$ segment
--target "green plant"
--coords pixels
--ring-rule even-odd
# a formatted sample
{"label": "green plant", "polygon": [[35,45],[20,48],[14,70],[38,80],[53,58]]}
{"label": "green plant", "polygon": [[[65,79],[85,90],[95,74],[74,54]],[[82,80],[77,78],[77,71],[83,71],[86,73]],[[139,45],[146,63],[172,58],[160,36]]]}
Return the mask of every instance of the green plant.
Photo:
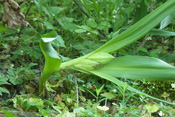
{"label": "green plant", "polygon": [[[158,25],[147,33],[140,31],[140,33],[144,33],[139,39],[137,34],[134,38],[133,33],[139,31],[136,24],[136,29],[129,27],[137,23],[145,16],[164,3],[166,0],[159,1],[145,0],[67,0],[34,0],[34,4],[29,0],[23,1],[17,0],[20,6],[21,11],[29,23],[29,27],[25,27],[19,26],[15,29],[11,29],[0,21],[0,77],[2,92],[0,106],[7,111],[14,112],[9,110],[37,112],[37,116],[75,116],[77,112],[81,116],[106,116],[110,117],[117,116],[145,116],[158,114],[161,116],[174,116],[174,111],[173,107],[166,104],[157,104],[162,100],[157,101],[149,98],[149,95],[153,96],[157,98],[165,100],[172,103],[174,99],[174,83],[172,80],[164,81],[166,77],[173,79],[174,68],[169,66],[174,65],[175,61],[174,50],[175,46],[174,43],[175,41],[173,36],[175,36],[174,23],[175,19],[173,13],[167,14],[166,18],[155,21]],[[45,66],[40,82],[40,94],[44,99],[38,98],[38,84],[40,73],[44,65],[44,56],[46,57]],[[0,1],[0,19],[2,19],[3,9],[3,5]],[[108,48],[112,43],[114,50],[109,53]],[[151,111],[148,106],[152,106],[160,109]],[[163,81],[145,81],[146,80],[153,80],[158,79],[162,77]],[[142,28],[148,24],[138,25]],[[108,45],[102,49],[102,44],[106,45],[108,42]],[[54,54],[50,54],[52,50],[56,50]],[[6,101],[8,98],[12,98],[10,102]],[[60,67],[59,59],[63,62]],[[97,52],[92,52],[100,47]],[[166,61],[169,65],[159,59]],[[139,57],[141,56],[151,56],[149,57]],[[115,42],[112,39],[117,38]],[[41,50],[45,53],[43,56]],[[156,75],[159,71],[161,74]],[[54,69],[53,65],[57,65]],[[152,73],[156,73],[154,76]],[[78,4],[82,7],[81,9]],[[7,94],[4,89],[8,92]]]}
{"label": "green plant", "polygon": [[[121,77],[140,80],[169,80],[174,79],[175,68],[160,60],[151,57],[127,56],[115,58],[110,54],[109,54],[141,38],[146,34],[161,21],[175,10],[175,0],[169,0],[154,11],[143,18],[126,30],[112,39],[108,42],[99,48],[89,54],[67,62],[61,64],[61,59],[51,45],[51,41],[55,39],[56,33],[52,32],[53,36],[42,37],[41,42],[41,49],[45,56],[45,61],[46,59],[44,70],[42,76],[40,80],[40,89],[39,93],[43,96],[42,94],[44,85],[45,82],[52,73],[58,70],[58,68],[63,69],[71,69],[79,71],[96,75],[106,79],[120,86],[125,86],[123,82],[117,79],[116,77]],[[144,93],[128,85],[127,84],[127,89],[160,101],[160,99],[155,98]],[[101,64],[104,66],[94,70],[94,66],[98,65]]]}
{"label": "green plant", "polygon": [[96,95],[92,93],[93,92],[87,89],[87,91],[91,93],[96,99],[96,101],[99,101],[99,96],[101,92],[104,87],[104,85],[102,85],[99,89],[97,88],[95,89],[96,93]]}
{"label": "green plant", "polygon": [[45,86],[45,83],[49,76],[58,70],[59,66],[60,66],[61,62],[62,61],[58,55],[58,54],[51,45],[51,43],[48,43],[51,41],[55,39],[56,39],[57,35],[57,33],[53,31],[49,33],[45,35],[44,34],[40,43],[41,45],[41,49],[44,54],[45,58],[48,58],[45,61],[45,66],[47,67],[44,67],[44,71],[40,79],[39,88],[39,94],[42,96],[46,93],[42,91],[45,91],[43,90]]}
{"label": "green plant", "polygon": [[[54,106],[55,104],[55,102],[50,100],[43,100],[32,94],[28,95],[25,94],[21,95],[17,95],[12,99],[8,99],[7,101],[8,103],[12,102],[13,103],[13,107],[16,109],[24,111],[28,112],[26,111],[33,110],[31,111],[36,112],[36,109],[38,109],[39,113],[35,113],[39,116],[48,116],[52,114],[60,113],[62,111],[59,111],[58,107]],[[54,108],[54,111],[53,109],[51,110],[50,108]]]}
{"label": "green plant", "polygon": [[6,76],[5,76],[9,81],[11,83],[14,85],[21,84],[21,83],[30,79],[32,79],[32,77],[36,74],[34,73],[38,73],[40,71],[33,69],[35,70],[31,69],[31,68],[37,64],[35,63],[31,63],[26,67],[20,67],[16,69],[15,69],[13,65],[9,68]]}
{"label": "green plant", "polygon": [[5,88],[1,86],[3,85],[7,85],[5,84],[9,85],[7,77],[5,77],[1,72],[0,75],[0,87],[1,85],[0,90],[0,95],[2,95],[2,93],[8,93],[9,95],[9,91]]}
{"label": "green plant", "polygon": [[2,109],[1,108],[2,113],[3,111],[7,117],[18,117],[18,116],[11,113],[6,110]]}

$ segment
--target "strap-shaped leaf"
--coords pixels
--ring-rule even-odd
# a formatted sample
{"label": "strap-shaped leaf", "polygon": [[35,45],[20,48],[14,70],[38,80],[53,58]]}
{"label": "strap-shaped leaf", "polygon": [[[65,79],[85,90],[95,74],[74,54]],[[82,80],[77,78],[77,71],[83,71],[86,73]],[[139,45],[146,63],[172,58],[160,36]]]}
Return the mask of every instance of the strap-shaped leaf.
{"label": "strap-shaped leaf", "polygon": [[119,77],[132,79],[137,80],[153,81],[158,80],[175,80],[175,67],[172,66],[159,59],[153,58],[154,57],[138,56],[122,56],[124,57],[119,57],[112,60],[98,69],[94,70],[100,73],[103,73],[108,74],[114,77]]}
{"label": "strap-shaped leaf", "polygon": [[175,32],[168,31],[156,29],[152,29],[148,34],[149,35],[153,35],[166,36],[175,36]]}
{"label": "strap-shaped leaf", "polygon": [[136,23],[126,30],[119,35],[115,37],[111,40],[93,52],[92,54],[98,52],[106,52],[108,53],[113,52],[135,41],[139,39],[149,32],[152,28],[158,25],[164,18],[170,14],[175,11],[175,0],[168,0],[168,1],[149,14]]}
{"label": "strap-shaped leaf", "polygon": [[175,13],[173,13],[171,14],[165,18],[165,19],[161,21],[160,25],[160,29],[162,29],[166,27],[172,22],[173,18],[175,15]]}
{"label": "strap-shaped leaf", "polygon": [[[88,56],[92,56],[93,54],[101,52],[104,53],[110,53],[115,51],[135,41],[139,39],[148,33],[153,28],[159,24],[162,20],[170,14],[174,12],[175,10],[175,0],[169,0],[155,10],[146,16],[136,23],[120,34],[115,37],[99,48],[91,53],[82,57],[77,58],[67,62],[61,64],[60,68],[64,69],[78,63],[82,60],[86,58],[88,58]],[[175,34],[164,32],[165,35],[165,33],[170,36],[172,36]]]}
{"label": "strap-shaped leaf", "polygon": [[145,5],[145,1],[143,0],[141,1],[139,2],[141,2],[136,9],[135,15],[134,18],[134,23],[135,23],[141,19],[145,16],[147,15],[147,8],[148,10],[146,3]]}
{"label": "strap-shaped leaf", "polygon": [[53,31],[45,35],[43,35],[41,40],[40,41],[40,47],[43,53],[45,58],[45,62],[44,69],[42,75],[40,79],[39,88],[39,94],[42,96],[44,96],[44,91],[43,89],[45,85],[46,80],[48,79],[50,75],[57,71],[61,63],[61,60],[54,48],[52,47],[51,42],[56,39],[57,35],[57,33]]}

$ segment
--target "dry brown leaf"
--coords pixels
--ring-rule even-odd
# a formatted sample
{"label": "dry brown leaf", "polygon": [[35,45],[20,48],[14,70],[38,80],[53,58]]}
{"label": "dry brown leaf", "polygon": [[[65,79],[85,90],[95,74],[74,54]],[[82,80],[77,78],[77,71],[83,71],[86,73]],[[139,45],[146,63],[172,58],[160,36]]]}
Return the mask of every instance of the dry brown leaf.
{"label": "dry brown leaf", "polygon": [[64,98],[64,94],[62,93],[63,94],[58,94],[54,97],[54,101],[60,101]]}
{"label": "dry brown leaf", "polygon": [[31,86],[26,84],[25,87],[26,94],[27,93],[31,93],[31,94],[36,90]]}
{"label": "dry brown leaf", "polygon": [[174,66],[174,63],[167,63],[170,65]]}
{"label": "dry brown leaf", "polygon": [[94,86],[92,86],[88,88],[93,90],[97,88],[93,85]]}
{"label": "dry brown leaf", "polygon": [[82,96],[80,96],[81,101],[84,102],[86,101],[86,98]]}
{"label": "dry brown leaf", "polygon": [[25,20],[25,16],[21,13],[19,5],[15,1],[11,0],[6,0],[3,5],[4,13],[2,18],[3,22],[3,24],[7,24],[9,28],[16,28],[16,26],[23,26],[21,25],[25,26],[27,26],[30,24],[26,21]]}
{"label": "dry brown leaf", "polygon": [[54,97],[54,101],[60,101],[61,100],[61,96],[58,94]]}
{"label": "dry brown leaf", "polygon": [[175,113],[175,109],[171,109],[171,111],[170,109],[171,113]]}
{"label": "dry brown leaf", "polygon": [[9,0],[9,2],[13,9],[14,8],[16,10],[20,8],[18,4],[14,1],[13,0]]}

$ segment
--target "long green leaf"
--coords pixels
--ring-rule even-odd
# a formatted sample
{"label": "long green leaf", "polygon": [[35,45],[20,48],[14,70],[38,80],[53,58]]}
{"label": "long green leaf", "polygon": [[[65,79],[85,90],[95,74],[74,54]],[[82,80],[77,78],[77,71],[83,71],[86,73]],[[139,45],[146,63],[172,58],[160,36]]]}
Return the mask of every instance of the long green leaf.
{"label": "long green leaf", "polygon": [[153,35],[166,36],[175,36],[175,32],[168,31],[156,29],[152,29],[148,34],[149,35]]}
{"label": "long green leaf", "polygon": [[13,114],[6,110],[2,109],[1,108],[2,113],[3,111],[7,117],[18,117],[18,116]]}
{"label": "long green leaf", "polygon": [[[151,35],[164,36],[175,36],[175,32],[163,30],[157,29],[153,29],[147,33],[147,35]],[[117,34],[124,30],[127,30],[129,28],[122,28],[115,33],[114,34],[113,36],[115,37],[115,35],[119,35]]]}
{"label": "long green leaf", "polygon": [[[92,74],[99,76],[103,78],[116,84],[117,85],[121,86],[122,87],[126,86],[126,83],[123,82],[119,80],[115,77],[111,76],[110,74],[106,74],[98,71],[91,71]],[[175,107],[175,104],[168,102],[164,100],[159,99],[149,95],[138,90],[128,85],[127,86],[126,88],[131,91],[134,92],[139,93],[137,94],[144,95],[145,96],[153,99],[159,101],[172,105],[174,105]]]}
{"label": "long green leaf", "polygon": [[[168,76],[168,79],[174,79],[173,75],[175,75],[174,72],[174,67],[171,66],[160,60],[152,58],[142,58],[144,57],[138,58],[140,57],[134,58],[131,57],[127,58],[128,57],[120,58],[120,57],[115,59],[104,65],[104,68],[101,68],[90,71],[85,71],[96,75],[97,75],[117,84],[121,86],[125,85],[115,77],[123,77],[127,78],[136,79],[151,80],[151,78],[158,79],[157,75],[163,80],[164,78]],[[110,53],[115,51],[139,39],[145,35],[146,34],[162,20],[174,11],[175,11],[175,0],[168,0],[168,1],[151,13],[143,18],[135,24],[102,46],[93,52],[87,55],[62,64],[61,64],[60,68],[65,69],[80,62],[85,59],[88,59],[88,57],[100,52],[103,53]],[[53,48],[50,43],[45,43],[42,39],[41,42],[41,47],[46,59],[45,66],[41,79],[40,86],[43,88],[45,82],[50,75],[57,70],[59,66],[61,62],[61,61],[57,55],[57,54]],[[143,93],[132,87],[128,86],[128,90],[134,91],[140,94],[161,101],[158,99]],[[39,94],[43,93],[41,89]],[[141,65],[137,64],[139,63],[143,63]],[[161,72],[162,75],[158,75]],[[135,62],[135,66],[133,65]],[[152,63],[153,65],[149,64]],[[140,71],[138,70],[141,69]]]}
{"label": "long green leaf", "polygon": [[135,15],[134,18],[134,23],[135,23],[141,19],[145,16],[147,15],[147,5],[146,5],[144,0],[141,0],[141,2],[136,9]]}
{"label": "long green leaf", "polygon": [[46,80],[48,79],[50,75],[57,71],[61,63],[61,60],[54,48],[52,47],[51,42],[56,39],[57,35],[57,33],[53,31],[45,35],[43,35],[41,40],[40,41],[40,47],[43,53],[45,58],[45,62],[44,69],[42,75],[40,79],[39,88],[39,92],[40,96],[44,96],[44,89]]}
{"label": "long green leaf", "polygon": [[122,56],[124,57],[119,57],[114,59],[101,67],[92,71],[98,71],[96,72],[108,74],[114,77],[119,77],[132,79],[137,80],[153,81],[158,80],[175,80],[175,67],[172,66],[159,59],[153,58],[154,57],[138,56]]}
{"label": "long green leaf", "polygon": [[173,13],[171,14],[165,18],[165,19],[161,21],[160,25],[160,29],[162,29],[168,26],[172,21],[175,14],[175,13]]}
{"label": "long green leaf", "polygon": [[135,41],[139,39],[149,32],[150,30],[160,23],[160,21],[164,19],[164,18],[170,14],[175,11],[175,0],[168,0],[168,1],[152,12],[146,16],[129,28],[117,36],[112,39],[108,42],[96,50],[89,54],[82,57],[77,58],[67,62],[61,64],[60,68],[62,69],[66,69],[66,68],[78,63],[82,60],[87,58],[92,55],[99,52],[104,52],[108,53],[113,52]]}
{"label": "long green leaf", "polygon": [[149,32],[152,28],[158,25],[164,18],[170,14],[175,11],[175,0],[168,0],[168,1],[152,12],[143,18],[135,24],[126,30],[116,37],[115,37],[111,40],[93,52],[92,54],[98,52],[106,52],[108,53],[113,52],[135,41],[139,39]]}

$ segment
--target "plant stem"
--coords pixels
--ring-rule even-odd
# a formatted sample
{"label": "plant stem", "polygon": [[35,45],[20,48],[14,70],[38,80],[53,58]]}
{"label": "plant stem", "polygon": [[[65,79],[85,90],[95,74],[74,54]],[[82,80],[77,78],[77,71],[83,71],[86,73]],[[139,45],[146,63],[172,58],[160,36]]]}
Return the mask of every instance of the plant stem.
{"label": "plant stem", "polygon": [[91,17],[88,15],[88,14],[80,5],[76,0],[73,0],[77,5],[82,12],[89,18]]}
{"label": "plant stem", "polygon": [[[77,107],[79,107],[79,101],[78,88],[77,78],[75,74],[74,75],[75,81],[74,79],[75,83],[76,93],[77,103]],[[78,117],[78,113],[76,113],[76,117]]]}
{"label": "plant stem", "polygon": [[45,83],[47,79],[50,75],[51,74],[42,74],[41,79],[40,77],[39,88],[39,95],[42,99],[45,95]]}
{"label": "plant stem", "polygon": [[83,56],[76,59],[70,60],[72,61],[65,62],[60,65],[59,69],[67,69],[67,68],[72,66],[73,65],[77,64],[78,63],[82,60],[86,59],[90,54]]}

